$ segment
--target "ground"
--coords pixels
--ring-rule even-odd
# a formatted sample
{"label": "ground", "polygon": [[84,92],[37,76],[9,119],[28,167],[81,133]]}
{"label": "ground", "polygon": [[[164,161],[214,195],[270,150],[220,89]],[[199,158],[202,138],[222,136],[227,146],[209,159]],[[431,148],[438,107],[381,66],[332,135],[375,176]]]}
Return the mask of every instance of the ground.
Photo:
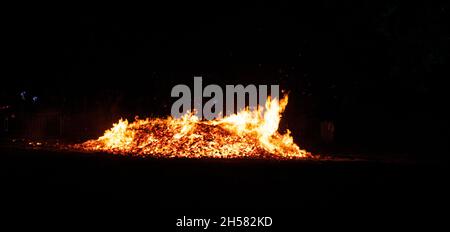
{"label": "ground", "polygon": [[[101,153],[84,153],[65,151],[36,150],[5,147],[0,150],[0,175],[2,186],[2,204],[21,206],[24,212],[35,212],[40,215],[39,208],[29,206],[57,207],[59,211],[54,212],[64,214],[72,211],[72,207],[81,207],[88,215],[96,212],[109,213],[113,215],[135,215],[134,207],[145,211],[140,216],[157,212],[169,212],[177,215],[192,212],[202,215],[242,212],[258,213],[260,215],[289,214],[289,218],[297,218],[297,215],[337,216],[348,213],[352,215],[379,212],[385,215],[409,214],[420,215],[443,209],[448,201],[448,194],[446,178],[449,166],[445,163],[405,161],[375,161],[354,159],[308,160],[283,161],[277,160],[168,159],[161,159],[126,157]],[[125,211],[118,209],[125,207]]]}

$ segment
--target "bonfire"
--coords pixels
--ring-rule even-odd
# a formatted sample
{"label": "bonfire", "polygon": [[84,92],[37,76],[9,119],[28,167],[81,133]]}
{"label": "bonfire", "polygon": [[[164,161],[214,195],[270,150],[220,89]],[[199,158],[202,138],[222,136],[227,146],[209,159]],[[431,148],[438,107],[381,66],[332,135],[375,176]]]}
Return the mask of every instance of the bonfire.
{"label": "bonfire", "polygon": [[192,113],[188,113],[179,118],[168,117],[164,118],[152,118],[142,119],[136,118],[134,122],[129,122],[121,119],[116,123],[99,138],[75,145],[75,148],[90,151],[101,151],[115,154],[144,156],[200,158],[204,157],[219,158],[253,158],[262,157],[285,158],[305,158],[312,157],[311,153],[300,148],[294,141],[289,130],[284,133],[278,131],[282,114],[288,102],[288,97],[284,96],[281,100],[268,98],[265,105],[255,110],[245,109],[235,114],[212,120],[201,120]]}

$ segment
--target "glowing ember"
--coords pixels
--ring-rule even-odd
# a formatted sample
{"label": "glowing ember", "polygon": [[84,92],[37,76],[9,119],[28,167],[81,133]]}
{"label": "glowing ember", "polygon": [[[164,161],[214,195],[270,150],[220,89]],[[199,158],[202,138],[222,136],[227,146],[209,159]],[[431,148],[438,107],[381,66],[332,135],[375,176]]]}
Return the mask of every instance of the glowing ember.
{"label": "glowing ember", "polygon": [[76,145],[75,148],[91,151],[103,151],[118,154],[124,154],[146,156],[179,157],[197,158],[202,157],[234,158],[243,157],[303,158],[311,157],[310,153],[299,148],[294,142],[289,130],[284,135],[277,132],[282,113],[287,105],[288,97],[286,96],[280,101],[269,97],[263,114],[261,107],[257,110],[253,111],[246,109],[236,114],[219,119],[208,121],[202,121],[193,114],[185,114],[180,120],[169,117],[165,119],[157,118],[144,120],[136,118],[135,122],[130,123],[126,120],[121,120],[96,140],[90,140],[82,144]]}

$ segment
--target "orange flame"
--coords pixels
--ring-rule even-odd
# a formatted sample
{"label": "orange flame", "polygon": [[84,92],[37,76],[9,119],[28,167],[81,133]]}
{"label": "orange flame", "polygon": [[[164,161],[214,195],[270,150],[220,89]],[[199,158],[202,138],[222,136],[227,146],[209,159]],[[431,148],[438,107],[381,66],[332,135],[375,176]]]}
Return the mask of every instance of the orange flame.
{"label": "orange flame", "polygon": [[289,130],[284,134],[277,132],[281,116],[288,102],[288,97],[286,96],[281,100],[268,98],[263,114],[261,107],[253,111],[246,109],[236,114],[209,121],[202,121],[192,113],[186,114],[177,120],[171,117],[165,119],[157,118],[143,120],[138,118],[132,123],[122,119],[96,140],[90,140],[82,144],[77,145],[76,148],[92,151],[103,151],[118,154],[127,154],[145,156],[180,157],[198,158],[203,157],[235,158],[242,157],[263,157],[286,158],[301,158],[312,157],[311,153],[301,149],[294,142]]}

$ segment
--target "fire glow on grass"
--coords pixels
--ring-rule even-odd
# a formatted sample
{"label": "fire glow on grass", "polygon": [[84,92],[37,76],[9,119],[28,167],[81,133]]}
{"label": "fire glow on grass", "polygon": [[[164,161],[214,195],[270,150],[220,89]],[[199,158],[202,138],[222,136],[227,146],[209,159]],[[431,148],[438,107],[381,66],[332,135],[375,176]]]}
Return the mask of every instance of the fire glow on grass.
{"label": "fire glow on grass", "polygon": [[278,132],[279,123],[283,112],[288,102],[288,98],[286,95],[282,100],[268,98],[263,113],[260,106],[258,110],[251,111],[247,108],[236,114],[209,121],[202,121],[192,113],[186,114],[181,118],[177,119],[170,117],[166,118],[138,119],[131,123],[122,119],[96,140],[90,140],[75,146],[75,148],[91,151],[102,151],[116,154],[146,156],[199,158],[203,157],[226,158],[241,158],[248,157],[253,158],[262,157],[285,158],[303,158],[312,157],[311,153],[301,149],[294,142],[289,130],[284,135]]}

